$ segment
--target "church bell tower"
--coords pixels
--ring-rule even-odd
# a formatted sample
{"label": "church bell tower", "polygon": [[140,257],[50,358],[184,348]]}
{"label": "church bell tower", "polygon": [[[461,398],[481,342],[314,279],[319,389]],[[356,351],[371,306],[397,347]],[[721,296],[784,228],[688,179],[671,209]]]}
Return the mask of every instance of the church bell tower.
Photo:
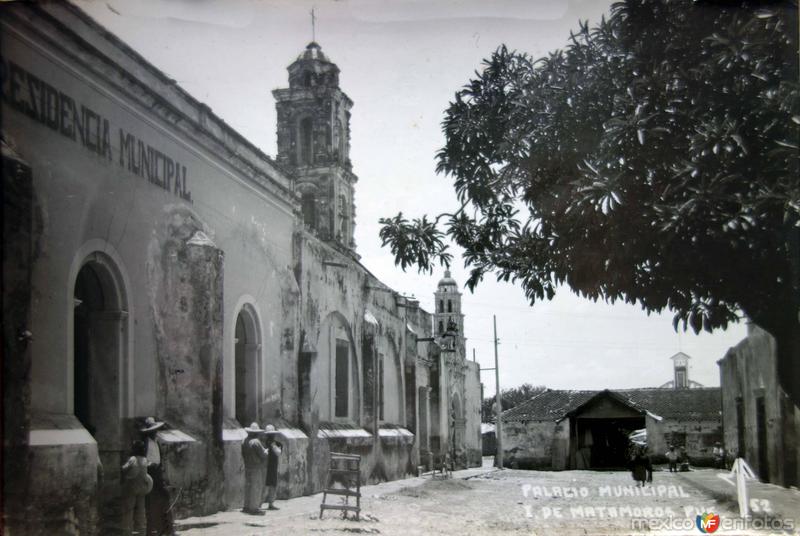
{"label": "church bell tower", "polygon": [[311,42],[295,61],[288,67],[289,87],[273,90],[277,111],[277,161],[292,174],[295,190],[301,198],[304,225],[321,239],[355,252],[354,232],[355,222],[354,185],[357,180],[349,158],[350,142],[350,110],[353,103],[339,87],[339,68],[328,59],[316,42]]}
{"label": "church bell tower", "polygon": [[452,277],[450,271],[446,270],[443,278],[438,282],[437,289],[434,295],[435,299],[434,332],[436,337],[444,337],[444,343],[449,350],[455,351],[455,355],[463,360],[466,356],[466,340],[464,336],[464,316],[461,310],[461,294],[458,289],[457,282]]}

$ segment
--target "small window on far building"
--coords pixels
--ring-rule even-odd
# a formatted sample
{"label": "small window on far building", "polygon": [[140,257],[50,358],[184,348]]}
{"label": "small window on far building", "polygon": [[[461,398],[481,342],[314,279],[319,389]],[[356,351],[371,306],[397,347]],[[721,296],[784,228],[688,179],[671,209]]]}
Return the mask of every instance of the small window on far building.
{"label": "small window on far building", "polygon": [[443,321],[440,320],[438,324],[438,333],[440,334],[444,332],[444,326]]}
{"label": "small window on far building", "polygon": [[447,305],[447,312],[450,313],[452,312],[452,304],[451,300],[448,300]]}

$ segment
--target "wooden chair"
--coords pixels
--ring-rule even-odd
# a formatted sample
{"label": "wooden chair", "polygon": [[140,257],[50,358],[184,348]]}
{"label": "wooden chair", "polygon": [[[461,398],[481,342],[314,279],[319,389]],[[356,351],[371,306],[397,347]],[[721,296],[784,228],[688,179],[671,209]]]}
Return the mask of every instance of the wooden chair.
{"label": "wooden chair", "polygon": [[[360,517],[360,464],[361,456],[341,453],[331,452],[328,472],[322,502],[320,506],[320,518],[321,520],[326,509],[343,511],[346,518],[348,511],[355,512],[357,521]],[[344,497],[344,503],[328,504],[326,502],[329,495]],[[356,504],[352,506],[349,501],[350,496],[355,498]],[[335,487],[336,483],[340,483],[342,487]]]}

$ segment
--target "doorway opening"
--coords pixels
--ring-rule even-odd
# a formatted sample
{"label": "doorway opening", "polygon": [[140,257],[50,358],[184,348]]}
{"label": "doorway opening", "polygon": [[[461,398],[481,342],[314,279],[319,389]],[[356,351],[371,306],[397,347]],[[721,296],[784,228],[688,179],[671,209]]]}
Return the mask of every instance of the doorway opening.
{"label": "doorway opening", "polygon": [[767,439],[767,423],[765,402],[765,398],[762,396],[756,399],[756,414],[757,432],[758,454],[758,471],[760,479],[764,482],[769,482],[769,461]]}
{"label": "doorway opening", "polygon": [[570,413],[570,440],[573,457],[572,468],[579,469],[618,469],[627,467],[629,459],[630,433],[646,427],[645,417],[641,410],[632,406],[626,401],[604,390]]}
{"label": "doorway opening", "polygon": [[96,440],[100,451],[118,451],[121,447],[121,392],[122,374],[127,337],[127,310],[124,294],[118,273],[110,258],[100,253],[94,253],[82,266],[76,278],[73,297],[73,352],[74,364],[73,401],[74,414]]}

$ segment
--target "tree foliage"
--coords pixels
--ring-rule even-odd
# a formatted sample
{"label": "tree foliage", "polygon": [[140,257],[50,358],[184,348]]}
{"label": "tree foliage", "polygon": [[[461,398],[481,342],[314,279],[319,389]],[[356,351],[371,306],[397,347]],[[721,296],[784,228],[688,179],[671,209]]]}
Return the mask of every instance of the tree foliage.
{"label": "tree foliage", "polygon": [[[469,83],[456,94],[442,121],[447,144],[438,152],[438,171],[452,177],[462,208],[454,214],[443,214],[426,227],[402,218],[383,219],[382,237],[402,266],[414,264],[429,270],[435,260],[450,262],[440,256],[447,236],[464,249],[464,261],[471,273],[466,285],[472,289],[490,272],[500,280],[518,281],[531,302],[551,297],[564,284],[583,297],[639,304],[648,311],[673,310],[675,327],[711,330],[737,320],[741,311],[777,337],[781,356],[789,352],[800,362],[798,336],[800,231],[798,24],[796,3],[717,3],[682,0],[631,0],[613,5],[609,16],[593,27],[583,22],[564,48],[537,60],[501,45]],[[797,366],[792,377],[800,384]]]}
{"label": "tree foliage", "polygon": [[[536,395],[546,390],[546,386],[534,386],[529,383],[525,383],[517,387],[502,390],[501,405],[503,411],[513,408],[529,400]],[[495,396],[482,399],[481,410],[482,422],[494,421],[496,415],[495,406]]]}

